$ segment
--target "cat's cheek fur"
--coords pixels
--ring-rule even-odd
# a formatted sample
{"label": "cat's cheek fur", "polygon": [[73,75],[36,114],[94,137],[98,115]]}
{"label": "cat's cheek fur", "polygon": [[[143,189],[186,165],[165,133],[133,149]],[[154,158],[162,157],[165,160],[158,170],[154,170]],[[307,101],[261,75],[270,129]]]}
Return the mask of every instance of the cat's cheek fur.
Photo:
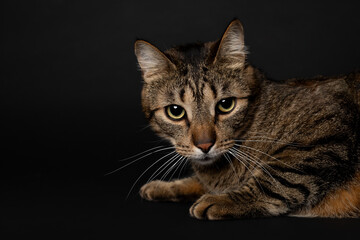
{"label": "cat's cheek fur", "polygon": [[242,126],[246,124],[245,119],[245,115],[246,109],[241,109],[241,110],[234,112],[234,114],[230,116],[219,116],[219,120],[217,122],[217,126],[218,132],[220,136],[224,136],[221,138],[227,139],[231,139],[236,140],[238,137],[238,132],[235,130],[242,130]]}
{"label": "cat's cheek fur", "polygon": [[[150,122],[150,124],[152,128],[156,133],[166,137],[169,140],[175,145],[178,142],[180,138],[183,142],[186,137],[186,127],[187,129],[186,123],[184,120],[178,121],[173,121],[168,118],[165,113],[163,109],[156,110]],[[176,139],[177,141],[175,141],[175,137]]]}

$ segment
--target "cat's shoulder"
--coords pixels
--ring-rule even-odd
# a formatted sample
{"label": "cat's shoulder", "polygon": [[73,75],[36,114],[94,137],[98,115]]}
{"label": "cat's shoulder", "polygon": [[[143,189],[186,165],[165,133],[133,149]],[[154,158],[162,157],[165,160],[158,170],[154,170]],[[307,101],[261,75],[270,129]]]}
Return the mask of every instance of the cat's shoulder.
{"label": "cat's shoulder", "polygon": [[320,75],[310,78],[301,78],[303,79],[295,78],[286,80],[279,83],[284,86],[284,88],[291,92],[301,92],[305,94],[315,95],[322,96],[326,99],[326,96],[337,96],[341,98],[345,98],[352,99],[353,102],[360,107],[360,72],[351,72],[353,73],[334,76],[326,76]]}
{"label": "cat's shoulder", "polygon": [[290,86],[299,86],[312,87],[316,87],[324,85],[330,85],[335,86],[333,85],[343,86],[356,85],[357,88],[360,88],[360,72],[352,72],[352,73],[333,76],[329,76],[319,75],[309,78],[292,78],[284,81],[282,82]]}
{"label": "cat's shoulder", "polygon": [[287,89],[290,91],[299,91],[303,90],[307,92],[311,92],[315,91],[317,92],[340,93],[353,93],[360,92],[360,72],[353,72],[355,73],[346,74],[335,76],[327,76],[319,75],[309,78],[293,78],[285,80],[277,81],[279,80],[268,80],[274,85],[278,85],[274,88],[282,86],[283,90]]}

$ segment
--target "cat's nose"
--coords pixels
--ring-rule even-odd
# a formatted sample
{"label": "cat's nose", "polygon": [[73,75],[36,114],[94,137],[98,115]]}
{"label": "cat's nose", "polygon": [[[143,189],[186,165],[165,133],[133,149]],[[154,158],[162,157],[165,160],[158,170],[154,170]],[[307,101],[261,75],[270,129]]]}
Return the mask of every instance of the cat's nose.
{"label": "cat's nose", "polygon": [[196,147],[198,147],[202,152],[207,153],[209,152],[211,148],[214,144],[214,142],[209,142],[207,143],[201,143],[196,145]]}
{"label": "cat's nose", "polygon": [[192,131],[192,138],[194,146],[195,146],[200,149],[203,153],[208,153],[213,145],[215,144],[216,139],[216,135],[215,131],[214,126],[210,124],[205,124],[207,125],[203,125],[193,126]]}

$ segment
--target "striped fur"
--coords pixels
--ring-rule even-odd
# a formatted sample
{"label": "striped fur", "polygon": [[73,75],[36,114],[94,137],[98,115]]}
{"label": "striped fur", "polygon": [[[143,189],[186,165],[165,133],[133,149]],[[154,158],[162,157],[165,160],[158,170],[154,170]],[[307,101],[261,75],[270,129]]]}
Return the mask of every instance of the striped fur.
{"label": "striped fur", "polygon": [[[144,112],[155,132],[169,141],[175,146],[177,153],[188,158],[195,173],[191,177],[170,182],[154,181],[143,186],[140,191],[142,197],[149,200],[164,200],[173,201],[190,200],[195,202],[190,209],[190,215],[200,219],[216,219],[288,215],[308,217],[360,217],[360,173],[359,169],[360,153],[359,134],[360,100],[360,74],[353,74],[336,77],[320,77],[305,80],[293,79],[285,81],[275,81],[268,79],[259,71],[246,61],[242,24],[235,19],[229,26],[219,41],[181,46],[162,52],[145,41],[136,41],[135,52],[143,74],[144,84],[142,92],[142,104]],[[186,112],[186,117],[180,121],[171,120],[166,114],[164,108],[174,104],[183,107]],[[216,109],[219,101],[231,97],[235,99],[235,107],[229,114],[220,114]],[[199,138],[215,142],[208,153],[202,152],[193,140]]]}

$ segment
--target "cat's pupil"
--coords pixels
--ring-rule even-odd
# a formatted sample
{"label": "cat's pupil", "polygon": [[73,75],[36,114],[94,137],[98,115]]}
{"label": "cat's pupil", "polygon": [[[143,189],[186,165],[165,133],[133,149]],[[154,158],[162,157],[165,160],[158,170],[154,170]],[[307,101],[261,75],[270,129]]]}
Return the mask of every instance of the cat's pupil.
{"label": "cat's pupil", "polygon": [[224,99],[220,101],[221,106],[226,109],[230,108],[232,104],[232,99]]}
{"label": "cat's pupil", "polygon": [[171,107],[170,105],[170,109],[171,113],[175,116],[178,116],[182,114],[183,110],[183,108],[180,108],[182,107],[176,105],[172,105]]}

